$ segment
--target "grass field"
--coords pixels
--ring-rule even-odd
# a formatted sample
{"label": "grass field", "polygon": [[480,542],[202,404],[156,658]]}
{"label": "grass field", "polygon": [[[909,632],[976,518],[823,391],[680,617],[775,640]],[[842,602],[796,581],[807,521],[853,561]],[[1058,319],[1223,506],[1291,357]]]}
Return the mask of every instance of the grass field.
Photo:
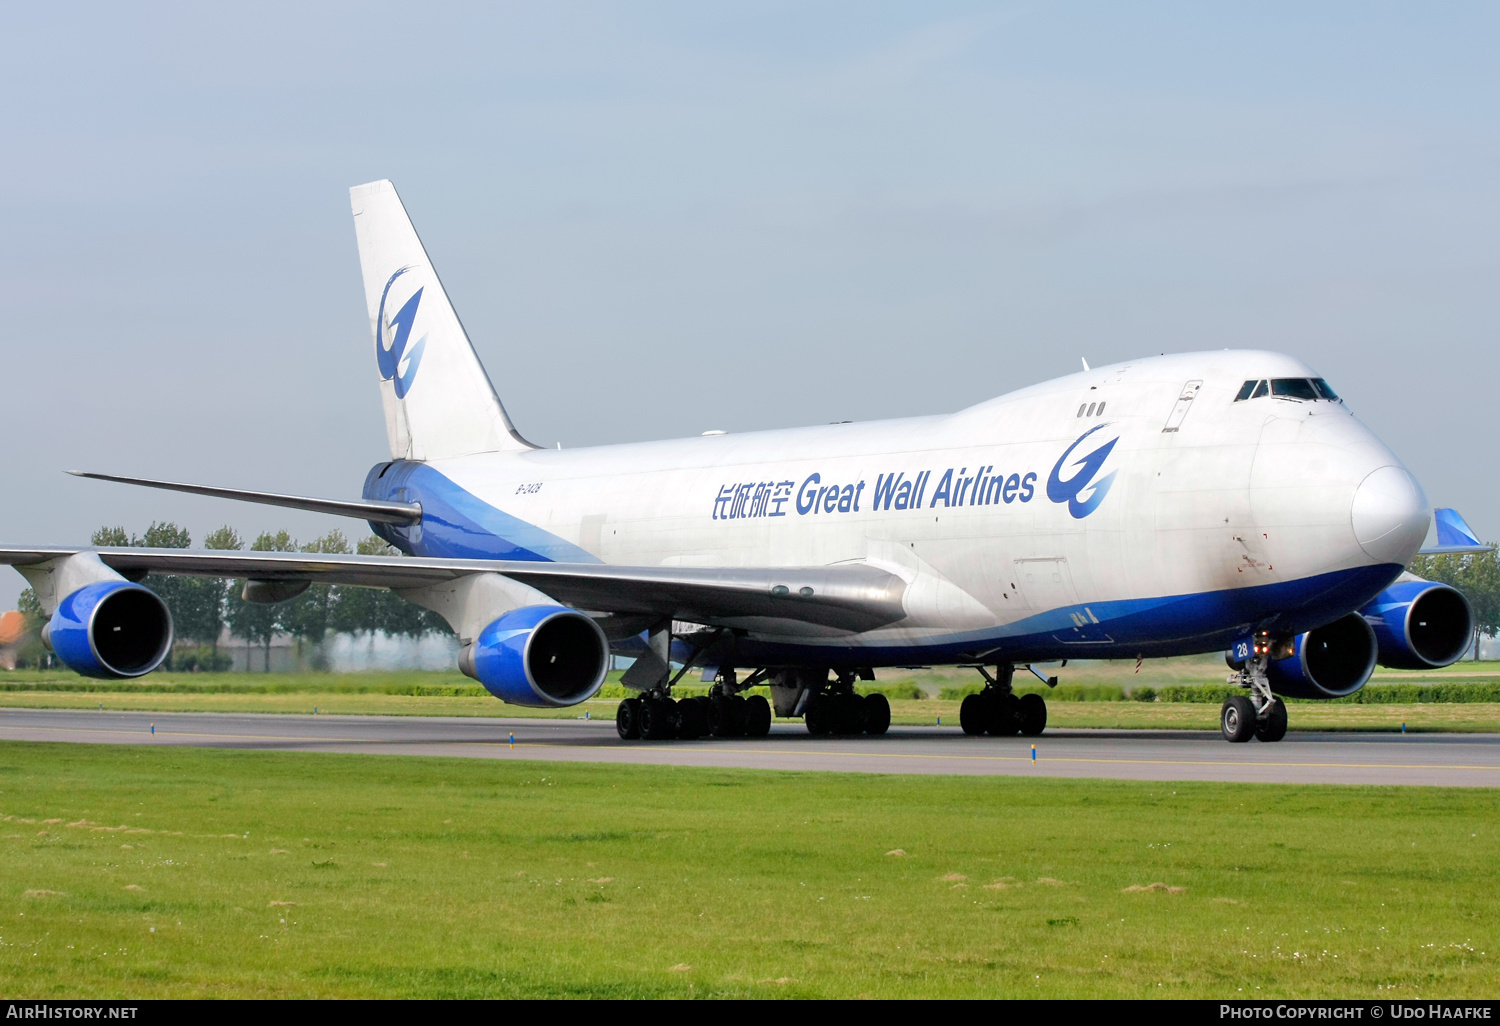
{"label": "grass field", "polygon": [[1491,791],[905,777],[5,743],[0,751],[0,994],[6,997],[291,996],[774,996],[1481,997],[1495,994],[1500,843]]}

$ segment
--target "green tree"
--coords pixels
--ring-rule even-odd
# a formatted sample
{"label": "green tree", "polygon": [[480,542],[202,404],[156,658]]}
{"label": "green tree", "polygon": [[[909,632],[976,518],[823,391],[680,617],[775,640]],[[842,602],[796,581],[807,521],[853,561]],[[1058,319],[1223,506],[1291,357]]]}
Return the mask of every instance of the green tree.
{"label": "green tree", "polygon": [[1459,591],[1467,598],[1473,610],[1475,622],[1474,658],[1478,660],[1478,642],[1481,635],[1494,637],[1500,630],[1500,553],[1492,550],[1485,553],[1472,554],[1424,556],[1417,557],[1408,568],[1411,572],[1426,579],[1447,584]]}
{"label": "green tree", "polygon": [[238,550],[243,549],[243,541],[232,527],[225,525],[210,533],[205,537],[204,544],[206,549],[217,550]]}
{"label": "green tree", "polygon": [[[335,589],[328,585],[313,583],[303,594],[279,606],[279,624],[297,640],[297,651],[299,666],[302,660],[304,644],[321,645],[331,625],[331,617]],[[351,551],[350,543],[341,531],[333,529],[327,535],[301,546],[301,551],[307,553],[347,554]]]}
{"label": "green tree", "polygon": [[[402,636],[419,637],[428,633],[451,633],[449,626],[440,616],[410,602],[390,590],[352,587],[340,587],[335,589],[330,611],[330,627],[337,631],[356,634],[381,632],[393,637]],[[400,552],[374,534],[358,542],[357,553],[363,555],[400,556]]]}
{"label": "green tree", "polygon": [[[199,633],[195,635],[201,642],[206,640],[211,649],[211,667],[217,668],[219,658],[217,644],[225,622],[225,607],[232,585],[231,581],[221,578],[199,578],[199,582],[203,589],[200,610],[202,620],[194,626]],[[243,548],[243,541],[232,527],[225,525],[207,534],[204,540],[204,548],[211,550],[239,550]]]}
{"label": "green tree", "polygon": [[[197,620],[195,605],[198,595],[197,582],[190,578],[153,573],[147,575],[142,582],[165,602],[171,614],[175,632],[181,636],[192,638],[191,627]],[[130,538],[129,544],[140,547],[157,548],[189,548],[191,544],[190,532],[173,523],[152,521],[142,538]],[[101,534],[107,532],[113,537],[123,536],[121,528],[101,529]],[[173,654],[169,653],[166,665],[170,668]]]}
{"label": "green tree", "polygon": [[48,619],[33,588],[27,587],[19,594],[17,608],[25,620],[25,629],[27,634],[38,635]]}
{"label": "green tree", "polygon": [[173,523],[153,521],[139,541],[132,540],[132,544],[153,548],[191,548],[191,538],[189,532]]}
{"label": "green tree", "polygon": [[[452,629],[440,615],[408,601],[391,590],[382,590],[377,593],[379,599],[375,620],[378,629],[392,636],[401,635],[419,637],[429,633],[452,634]],[[360,545],[360,554],[395,556],[403,555],[400,550],[386,543],[376,535],[369,535]]]}
{"label": "green tree", "polygon": [[50,665],[51,655],[41,641],[40,634],[42,627],[46,625],[48,619],[34,590],[28,587],[19,594],[17,608],[25,620],[25,641],[18,652],[19,660],[17,665],[31,665],[39,668]]}
{"label": "green tree", "polygon": [[102,527],[91,536],[91,545],[98,547],[125,547],[139,544],[125,530],[122,526]]}
{"label": "green tree", "polygon": [[396,556],[402,555],[400,551],[375,534],[370,534],[356,544],[356,552],[361,555]]}
{"label": "green tree", "polygon": [[[280,628],[278,607],[274,604],[248,602],[243,597],[244,581],[235,581],[227,597],[225,618],[233,635],[246,639],[247,644],[259,641],[265,648],[264,670],[268,673],[271,641]],[[250,546],[250,551],[296,551],[296,543],[284,529],[276,533],[262,532]]]}

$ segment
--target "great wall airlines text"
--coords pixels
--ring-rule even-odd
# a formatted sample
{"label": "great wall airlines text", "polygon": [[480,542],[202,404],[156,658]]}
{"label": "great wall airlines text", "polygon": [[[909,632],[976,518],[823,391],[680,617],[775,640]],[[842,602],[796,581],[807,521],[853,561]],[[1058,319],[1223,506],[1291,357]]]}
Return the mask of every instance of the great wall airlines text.
{"label": "great wall airlines text", "polygon": [[995,473],[993,465],[980,467],[970,476],[966,467],[946,470],[928,494],[933,471],[921,471],[909,479],[904,472],[877,475],[875,486],[867,492],[868,482],[825,482],[820,473],[811,473],[797,486],[792,480],[741,482],[721,485],[713,504],[713,520],[723,520],[786,516],[793,511],[800,516],[913,509],[958,507],[1032,501],[1038,473]]}

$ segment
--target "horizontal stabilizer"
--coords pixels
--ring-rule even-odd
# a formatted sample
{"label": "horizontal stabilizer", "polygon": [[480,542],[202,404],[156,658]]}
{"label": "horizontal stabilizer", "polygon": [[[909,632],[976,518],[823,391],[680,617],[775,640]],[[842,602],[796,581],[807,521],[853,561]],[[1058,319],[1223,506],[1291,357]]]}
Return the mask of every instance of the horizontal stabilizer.
{"label": "horizontal stabilizer", "polygon": [[1456,554],[1472,554],[1492,551],[1494,546],[1481,543],[1459,513],[1453,508],[1441,508],[1434,511],[1438,544],[1418,550],[1421,555]]}
{"label": "horizontal stabilizer", "polygon": [[422,511],[420,504],[372,500],[339,500],[271,493],[203,485],[152,480],[78,471],[67,471],[73,476],[271,505],[400,525],[412,525],[421,521]]}

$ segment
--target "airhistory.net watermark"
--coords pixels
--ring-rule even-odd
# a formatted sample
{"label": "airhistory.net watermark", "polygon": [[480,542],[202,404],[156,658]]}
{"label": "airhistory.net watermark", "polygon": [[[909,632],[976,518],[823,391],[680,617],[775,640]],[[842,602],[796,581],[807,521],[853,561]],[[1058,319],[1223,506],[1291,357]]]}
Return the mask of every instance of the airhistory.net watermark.
{"label": "airhistory.net watermark", "polygon": [[137,1005],[87,1004],[67,1004],[43,1002],[7,1002],[5,1016],[6,1020],[109,1019],[136,1019]]}

